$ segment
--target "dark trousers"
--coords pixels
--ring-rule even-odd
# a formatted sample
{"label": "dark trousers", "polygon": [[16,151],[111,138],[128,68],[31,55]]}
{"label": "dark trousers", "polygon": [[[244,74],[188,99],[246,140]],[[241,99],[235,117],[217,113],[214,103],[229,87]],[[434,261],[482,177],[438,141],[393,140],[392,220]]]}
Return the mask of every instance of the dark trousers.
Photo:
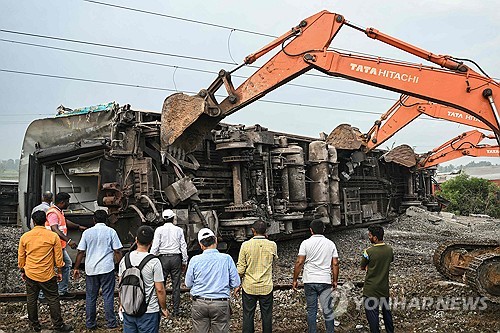
{"label": "dark trousers", "polygon": [[43,291],[48,304],[53,325],[56,328],[60,327],[64,325],[61,315],[61,311],[58,290],[58,286],[56,277],[44,282],[35,281],[27,277],[26,278],[27,308],[28,314],[28,318],[33,328],[41,327],[38,318],[38,300],[39,292]]}
{"label": "dark trousers", "polygon": [[[322,301],[326,300],[330,297],[332,285],[324,283],[304,283],[304,288],[306,299],[307,319],[308,329],[308,333],[317,333],[317,322],[318,300]],[[322,304],[323,316],[325,320],[325,327],[327,333],[334,333],[334,325],[333,310],[328,308],[330,302],[325,302],[325,304]]]}
{"label": "dark trousers", "polygon": [[164,279],[166,280],[169,275],[173,283],[172,284],[173,313],[178,313],[180,304],[180,288],[181,278],[182,262],[182,258],[181,254],[175,255],[160,255],[159,259],[160,259],[163,269]]}
{"label": "dark trousers", "polygon": [[379,307],[382,307],[382,312],[384,323],[385,328],[387,333],[394,333],[394,328],[391,311],[390,312],[389,299],[387,298],[382,298],[368,297],[364,296],[363,298],[366,316],[369,323],[371,333],[380,333],[379,322]]}
{"label": "dark trousers", "polygon": [[243,290],[242,294],[243,308],[243,333],[253,333],[255,329],[254,328],[254,318],[256,306],[258,300],[260,308],[262,323],[262,333],[272,333],[272,320],[273,298],[273,294],[272,292],[266,295],[254,295],[248,294]]}
{"label": "dark trousers", "polygon": [[116,316],[114,310],[114,300],[115,278],[114,270],[108,273],[95,275],[86,275],[86,328],[93,328],[97,326],[96,315],[96,303],[100,287],[102,289],[102,293],[104,304],[105,316],[108,328],[112,328],[117,326]]}

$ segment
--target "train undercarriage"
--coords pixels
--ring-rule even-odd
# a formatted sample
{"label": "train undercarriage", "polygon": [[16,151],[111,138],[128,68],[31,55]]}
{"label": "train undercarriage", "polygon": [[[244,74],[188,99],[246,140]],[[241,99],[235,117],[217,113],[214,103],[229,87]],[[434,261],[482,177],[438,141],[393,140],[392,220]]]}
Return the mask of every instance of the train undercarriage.
{"label": "train undercarriage", "polygon": [[356,150],[345,150],[326,144],[325,138],[312,138],[271,131],[259,125],[251,126],[219,124],[200,142],[192,153],[187,154],[173,148],[165,151],[161,146],[161,113],[134,111],[127,105],[121,107],[114,103],[94,107],[66,111],[54,118],[36,120],[29,127],[24,140],[20,169],[19,196],[19,224],[26,227],[32,207],[38,204],[43,191],[71,193],[71,204],[66,216],[73,221],[85,225],[90,224],[93,211],[101,206],[108,210],[113,227],[117,230],[124,244],[133,242],[136,228],[143,224],[155,226],[161,223],[161,211],[169,207],[177,213],[176,223],[184,229],[190,249],[197,249],[196,232],[205,225],[216,230],[221,239],[221,245],[241,242],[251,237],[250,227],[255,220],[262,219],[268,223],[268,233],[271,238],[280,239],[294,236],[308,231],[309,222],[318,217],[330,229],[352,227],[391,220],[409,204],[427,204],[431,208],[438,206],[431,194],[431,182],[432,172],[415,170],[395,162],[384,151],[376,150],[366,153]]}

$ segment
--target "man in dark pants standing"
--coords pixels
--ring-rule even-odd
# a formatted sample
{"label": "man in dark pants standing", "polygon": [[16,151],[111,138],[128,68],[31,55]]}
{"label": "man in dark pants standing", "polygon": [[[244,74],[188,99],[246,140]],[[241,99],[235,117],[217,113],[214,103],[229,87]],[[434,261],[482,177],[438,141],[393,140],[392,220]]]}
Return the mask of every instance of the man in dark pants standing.
{"label": "man in dark pants standing", "polygon": [[173,224],[176,215],[170,208],[163,211],[162,216],[165,221],[164,225],[159,227],[155,230],[154,237],[151,249],[151,253],[159,256],[163,269],[163,273],[165,281],[169,275],[172,281],[173,297],[173,316],[180,316],[180,290],[181,274],[186,268],[188,259],[187,250],[187,245],[184,237],[184,233],[183,229]]}
{"label": "man in dark pants standing", "polygon": [[242,286],[235,289],[235,293],[238,293],[241,287],[243,290],[243,333],[254,333],[254,318],[257,301],[259,302],[262,320],[262,333],[272,333],[272,327],[273,291],[272,270],[273,260],[277,259],[277,246],[275,242],[266,239],[265,235],[267,227],[265,222],[258,220],[252,225],[253,238],[243,243],[240,250],[237,266],[238,272],[242,280]]}
{"label": "man in dark pants standing", "polygon": [[103,210],[96,210],[94,213],[94,226],[84,231],[78,247],[78,252],[74,269],[73,276],[75,280],[80,277],[79,267],[85,255],[86,309],[86,329],[93,330],[97,329],[96,310],[96,304],[99,292],[102,288],[102,293],[106,320],[108,329],[118,327],[114,310],[115,269],[115,260],[118,264],[122,257],[121,251],[122,245],[115,230],[106,225],[108,222],[108,214]]}
{"label": "man in dark pants standing", "polygon": [[368,238],[373,245],[364,251],[361,262],[361,269],[366,270],[366,275],[363,290],[364,306],[371,333],[380,333],[379,322],[379,307],[381,305],[385,328],[387,333],[393,333],[394,331],[392,316],[389,305],[389,274],[390,264],[393,260],[393,248],[383,242],[384,232],[383,228],[378,225],[373,225],[368,227]]}
{"label": "man in dark pants standing", "polygon": [[[40,290],[44,291],[49,308],[53,325],[55,330],[61,332],[68,332],[72,330],[72,326],[64,324],[61,313],[57,281],[61,281],[62,277],[62,268],[64,264],[61,246],[58,235],[49,230],[45,229],[44,225],[46,220],[46,215],[44,211],[36,211],[32,216],[35,227],[21,236],[18,249],[18,266],[21,272],[21,276],[26,283],[27,303],[28,317],[32,327],[35,332],[41,332],[41,327],[38,317],[38,306],[37,301]],[[56,266],[58,271],[57,276],[54,276],[54,266]]]}

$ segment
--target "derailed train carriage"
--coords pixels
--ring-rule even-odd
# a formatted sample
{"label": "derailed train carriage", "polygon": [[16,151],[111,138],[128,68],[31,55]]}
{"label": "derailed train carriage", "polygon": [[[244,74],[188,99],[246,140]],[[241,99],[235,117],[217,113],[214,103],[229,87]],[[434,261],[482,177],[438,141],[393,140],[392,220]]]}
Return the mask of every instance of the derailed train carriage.
{"label": "derailed train carriage", "polygon": [[251,126],[218,124],[189,155],[175,150],[161,151],[161,113],[134,110],[128,105],[120,107],[115,102],[103,105],[73,110],[59,107],[57,117],[35,120],[28,128],[24,139],[20,164],[18,223],[28,229],[30,211],[39,201],[43,191],[71,193],[71,203],[66,215],[72,221],[82,225],[90,225],[93,211],[105,206],[110,214],[110,221],[125,245],[133,242],[136,229],[143,224],[155,226],[161,223],[161,211],[169,207],[176,212],[176,223],[184,229],[189,248],[194,251],[197,247],[196,232],[204,226],[212,227],[222,239],[221,246],[236,244],[251,237],[250,227],[257,218],[268,222],[268,234],[275,239],[285,238],[307,233],[309,221],[319,217],[329,229],[352,227],[391,220],[408,205],[423,204],[432,207],[438,206],[431,194],[432,170],[415,170],[402,164],[399,152],[375,150],[367,154],[357,151],[337,149],[325,143],[326,136],[313,138],[271,131],[259,125]]}

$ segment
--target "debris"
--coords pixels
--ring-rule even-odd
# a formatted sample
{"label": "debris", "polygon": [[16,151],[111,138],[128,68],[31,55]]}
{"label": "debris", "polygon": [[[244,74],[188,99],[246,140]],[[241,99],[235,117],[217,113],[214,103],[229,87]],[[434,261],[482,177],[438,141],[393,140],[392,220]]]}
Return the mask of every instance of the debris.
{"label": "debris", "polygon": [[413,206],[409,206],[406,211],[406,215],[412,217],[418,217],[423,218],[430,222],[435,223],[439,222],[443,220],[442,218],[433,214],[422,208],[417,207]]}
{"label": "debris", "polygon": [[456,220],[456,215],[452,213],[448,212],[444,212],[442,211],[438,213],[439,216],[445,219],[454,220]]}
{"label": "debris", "polygon": [[466,284],[454,281],[438,281],[433,284],[444,287],[451,286],[466,287]]}
{"label": "debris", "polygon": [[469,214],[470,217],[475,217],[486,218],[490,218],[492,217],[486,214],[471,214],[473,213]]}

